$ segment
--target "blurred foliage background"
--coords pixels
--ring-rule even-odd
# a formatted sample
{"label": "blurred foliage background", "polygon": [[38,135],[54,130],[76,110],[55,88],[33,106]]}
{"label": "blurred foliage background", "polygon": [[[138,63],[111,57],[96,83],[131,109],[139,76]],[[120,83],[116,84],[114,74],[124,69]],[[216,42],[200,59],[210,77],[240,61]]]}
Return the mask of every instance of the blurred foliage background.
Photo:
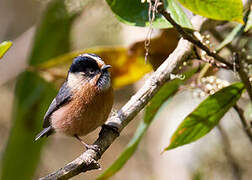
{"label": "blurred foliage background", "polygon": [[[149,28],[131,26],[121,23],[112,12],[117,12],[122,20],[131,25],[131,19],[124,19],[124,12],[112,7],[111,1],[85,0],[50,0],[46,1],[36,0],[0,0],[0,41],[11,40],[13,45],[0,61],[0,135],[1,139],[0,144],[0,179],[6,180],[19,179],[37,179],[61,167],[78,156],[84,151],[82,147],[74,138],[57,135],[47,138],[35,143],[33,138],[42,128],[42,122],[43,116],[65,77],[72,58],[83,52],[91,52],[100,55],[107,63],[112,65],[113,85],[115,89],[115,100],[114,111],[120,108],[141,86],[151,71],[156,69],[163,61],[176,47],[180,35],[173,29],[153,30],[151,45],[149,52],[149,61],[145,64],[145,56],[144,41]],[[223,138],[223,131],[216,128],[199,141],[159,155],[167,145],[173,133],[184,118],[206,97],[202,89],[195,87],[193,75],[202,67],[192,61],[190,68],[181,67],[180,71],[186,74],[186,80],[192,79],[184,85],[185,81],[175,80],[163,87],[157,97],[158,101],[153,100],[145,112],[148,116],[141,112],[135,119],[122,133],[120,137],[106,152],[100,162],[103,170],[109,167],[122,152],[126,153],[135,154],[126,164],[112,179],[232,179],[236,179],[230,160],[229,153],[233,156],[239,167],[243,179],[250,179],[252,172],[251,144],[244,134],[239,118],[233,109],[226,114],[220,124],[230,141]],[[211,69],[207,76],[213,75],[226,81],[231,82],[237,81],[237,77],[232,73],[226,71]],[[230,33],[236,24],[231,23],[223,27],[206,31],[205,35],[214,34],[216,29],[226,35]],[[91,171],[72,178],[74,179],[96,179],[103,171]],[[185,19],[193,14],[186,10],[186,14],[174,17],[182,26],[190,28],[191,24]],[[241,102],[246,112],[248,120],[251,120],[251,107],[249,108],[247,94],[242,96]],[[83,138],[87,143],[92,143],[97,137],[99,129]],[[171,27],[159,16],[154,23],[154,27]],[[251,32],[246,35],[238,43],[245,45]],[[218,39],[214,35],[209,38],[213,44],[218,44]],[[227,48],[220,52],[224,56],[228,56]],[[173,4],[171,11],[176,12],[177,4]],[[129,142],[130,151],[123,151]],[[143,137],[143,129],[149,131]],[[126,4],[122,8],[127,8],[127,1],[122,1]],[[241,18],[231,20],[240,22]],[[145,26],[141,21],[137,25]],[[140,127],[136,128],[141,120]],[[148,18],[143,21],[148,23]],[[140,8],[138,13],[142,13]],[[213,81],[217,81],[216,77]]]}

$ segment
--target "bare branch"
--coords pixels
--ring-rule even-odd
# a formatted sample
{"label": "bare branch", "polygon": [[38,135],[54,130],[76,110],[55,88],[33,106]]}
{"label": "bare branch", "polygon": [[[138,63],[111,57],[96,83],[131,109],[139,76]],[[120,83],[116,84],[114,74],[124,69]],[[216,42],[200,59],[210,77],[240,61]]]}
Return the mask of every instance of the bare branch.
{"label": "bare branch", "polygon": [[[238,66],[238,73],[242,82],[243,82],[250,98],[251,103],[252,101],[252,86],[249,78],[247,73],[245,72],[245,68],[242,61],[242,58],[245,59],[247,58],[242,57],[242,54],[237,52],[237,53],[234,54],[234,60],[235,62]],[[243,31],[247,23],[249,14],[250,14],[252,7],[251,9],[252,3],[252,1],[250,0],[249,0],[247,4],[249,9],[247,11],[245,14],[244,18],[245,24],[243,26],[242,31]]]}
{"label": "bare branch", "polygon": [[247,89],[248,94],[250,98],[251,103],[252,101],[252,86],[247,73],[246,73],[244,69],[245,69],[244,64],[243,66],[242,58],[240,53],[235,53],[234,56],[234,60],[237,65],[238,65],[238,69],[237,70],[241,80],[244,84],[246,89]]}
{"label": "bare branch", "polygon": [[[106,124],[109,126],[116,127],[120,133],[127,125],[143,108],[156,93],[161,87],[164,83],[168,81],[171,73],[185,60],[191,55],[193,47],[191,43],[184,39],[180,39],[177,48],[173,52],[164,62],[149,78],[142,87],[115,115],[110,118]],[[64,179],[68,179],[81,173],[90,170],[99,168],[97,161],[106,150],[113,142],[117,138],[118,134],[110,128],[105,128],[108,126],[104,126],[101,131],[98,138],[94,144],[98,146],[99,150],[90,149],[86,151],[76,159],[69,163],[64,167],[52,173],[45,177],[40,178],[40,180]],[[196,29],[200,29],[201,26],[206,19],[198,16],[196,16],[191,20]]]}
{"label": "bare branch", "polygon": [[251,143],[252,143],[252,135],[251,128],[248,124],[244,116],[244,112],[243,109],[242,109],[236,104],[234,107],[234,108],[238,114],[240,118],[244,131],[247,135]]}

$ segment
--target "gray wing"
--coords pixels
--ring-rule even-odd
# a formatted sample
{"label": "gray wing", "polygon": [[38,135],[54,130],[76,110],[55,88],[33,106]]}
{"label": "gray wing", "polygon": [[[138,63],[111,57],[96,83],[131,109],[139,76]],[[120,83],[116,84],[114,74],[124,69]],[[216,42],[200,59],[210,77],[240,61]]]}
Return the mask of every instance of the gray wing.
{"label": "gray wing", "polygon": [[50,117],[52,113],[58,109],[63,105],[67,103],[71,100],[72,94],[70,88],[68,87],[66,82],[65,82],[60,89],[57,95],[53,100],[48,109],[44,117],[43,128],[49,127],[50,125]]}

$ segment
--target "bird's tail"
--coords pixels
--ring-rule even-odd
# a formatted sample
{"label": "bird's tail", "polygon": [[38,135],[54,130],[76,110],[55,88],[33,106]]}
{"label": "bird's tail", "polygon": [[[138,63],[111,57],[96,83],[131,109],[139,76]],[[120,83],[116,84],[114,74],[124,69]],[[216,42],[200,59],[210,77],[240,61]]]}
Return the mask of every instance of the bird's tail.
{"label": "bird's tail", "polygon": [[45,135],[48,136],[53,133],[53,130],[51,126],[48,127],[44,129],[36,136],[35,141],[36,141],[45,136]]}

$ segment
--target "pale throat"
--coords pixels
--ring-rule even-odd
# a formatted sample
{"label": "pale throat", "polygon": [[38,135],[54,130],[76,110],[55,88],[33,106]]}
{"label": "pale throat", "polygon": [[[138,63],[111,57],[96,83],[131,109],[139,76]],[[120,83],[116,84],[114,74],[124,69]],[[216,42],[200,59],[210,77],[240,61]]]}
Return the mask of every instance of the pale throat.
{"label": "pale throat", "polygon": [[[92,82],[92,79],[87,78],[83,77],[83,74],[81,73],[69,73],[68,75],[67,84],[71,89],[80,90],[82,89],[84,84],[90,83],[91,80]],[[105,91],[109,89],[111,85],[111,82],[109,73],[107,74],[100,75],[100,76],[97,81],[96,84],[97,85],[99,90],[101,91]],[[94,83],[93,81],[92,84]]]}

